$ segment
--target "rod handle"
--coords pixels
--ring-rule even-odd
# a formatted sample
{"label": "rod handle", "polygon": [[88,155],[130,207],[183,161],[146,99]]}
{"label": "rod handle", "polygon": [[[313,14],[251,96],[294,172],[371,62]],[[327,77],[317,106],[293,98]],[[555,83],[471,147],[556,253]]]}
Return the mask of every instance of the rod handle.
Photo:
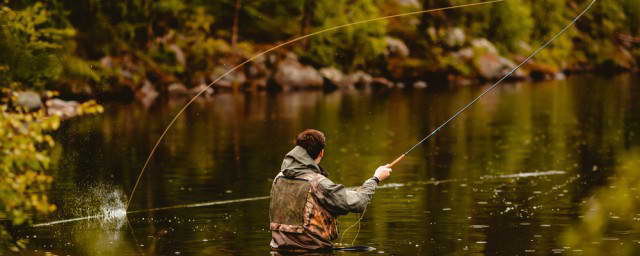
{"label": "rod handle", "polygon": [[401,155],[392,162],[389,164],[386,165],[390,168],[392,167],[399,162],[405,157],[405,154],[403,154]]}

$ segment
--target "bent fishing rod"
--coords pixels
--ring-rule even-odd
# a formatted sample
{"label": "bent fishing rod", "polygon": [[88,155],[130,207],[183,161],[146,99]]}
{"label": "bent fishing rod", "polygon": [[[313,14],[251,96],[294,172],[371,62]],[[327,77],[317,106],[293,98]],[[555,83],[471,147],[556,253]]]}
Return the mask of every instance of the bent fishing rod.
{"label": "bent fishing rod", "polygon": [[497,3],[507,1],[505,0],[493,0],[489,1],[457,5],[439,8],[430,9],[404,13],[380,17],[349,23],[327,28],[301,36],[279,44],[255,55],[249,58],[225,72],[201,90],[188,101],[177,113],[163,131],[153,147],[146,160],[137,178],[126,205],[125,210],[128,210],[134,194],[145,170],[146,170],[152,158],[160,144],[163,140],[167,133],[173,125],[182,114],[197,98],[222,79],[247,64],[277,49],[305,39],[311,37],[328,32],[339,30],[348,27],[356,25],[385,20],[393,18],[409,16],[447,10],[456,9],[467,7],[484,5]]}
{"label": "bent fishing rod", "polygon": [[474,104],[481,98],[486,94],[491,91],[498,86],[502,82],[509,77],[522,66],[534,57],[541,51],[549,45],[567,30],[575,24],[594,4],[597,0],[592,0],[586,8],[579,14],[568,24],[562,29],[558,32],[549,40],[533,52],[524,60],[516,66],[491,86],[485,90],[470,102],[457,111],[457,112],[439,126],[421,140],[414,145],[408,150],[386,166],[390,167],[390,168],[400,162],[403,158],[417,147],[425,142],[439,131],[449,123],[456,118]]}

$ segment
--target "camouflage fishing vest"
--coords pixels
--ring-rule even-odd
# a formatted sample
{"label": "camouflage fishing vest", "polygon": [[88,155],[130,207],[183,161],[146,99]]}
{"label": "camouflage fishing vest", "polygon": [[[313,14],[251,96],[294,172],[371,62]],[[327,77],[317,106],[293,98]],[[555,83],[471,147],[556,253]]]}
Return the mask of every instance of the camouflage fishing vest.
{"label": "camouflage fishing vest", "polygon": [[337,225],[337,219],[323,207],[319,203],[315,196],[322,193],[317,193],[319,181],[325,176],[315,173],[304,174],[294,178],[288,178],[279,174],[274,180],[271,191],[270,212],[270,229],[276,231],[280,231],[292,233],[303,233],[307,232],[316,235],[325,240],[330,241],[336,238],[338,234]]}

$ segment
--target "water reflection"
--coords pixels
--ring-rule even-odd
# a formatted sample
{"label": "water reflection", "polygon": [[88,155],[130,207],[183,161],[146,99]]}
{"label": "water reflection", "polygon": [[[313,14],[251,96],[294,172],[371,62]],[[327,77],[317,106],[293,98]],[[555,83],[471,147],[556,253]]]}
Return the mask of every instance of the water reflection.
{"label": "water reflection", "polygon": [[[431,140],[414,151],[396,169],[388,187],[378,191],[364,218],[356,244],[376,247],[375,253],[405,255],[432,254],[545,255],[565,249],[558,238],[580,214],[580,205],[615,172],[617,159],[632,147],[640,145],[640,94],[637,77],[627,75],[610,78],[586,76],[551,82],[507,84],[490,94]],[[271,179],[278,170],[282,156],[289,150],[296,132],[311,127],[325,131],[328,138],[327,154],[323,164],[334,181],[354,186],[371,175],[376,166],[392,160],[478,94],[483,87],[456,88],[403,91],[365,92],[361,91],[225,94],[198,101],[175,125],[153,159],[130,208],[136,210],[183,204],[263,196],[268,194]],[[76,254],[249,255],[268,254],[267,200],[258,200],[239,203],[128,214],[128,225],[115,231],[73,223],[24,230],[24,236],[33,237],[30,250],[49,251],[59,254]],[[104,115],[76,120],[65,125],[57,136],[62,145],[57,152],[55,200],[61,206],[73,191],[83,191],[97,181],[129,191],[152,145],[185,99],[170,99],[146,109],[137,105],[109,105]],[[563,174],[527,177],[487,178],[514,174],[557,171]],[[71,209],[63,207],[53,219],[77,217]],[[341,218],[341,229],[349,226],[357,219],[355,215]],[[343,240],[350,241],[355,234],[348,232]],[[640,239],[637,234],[630,234],[631,239]]]}

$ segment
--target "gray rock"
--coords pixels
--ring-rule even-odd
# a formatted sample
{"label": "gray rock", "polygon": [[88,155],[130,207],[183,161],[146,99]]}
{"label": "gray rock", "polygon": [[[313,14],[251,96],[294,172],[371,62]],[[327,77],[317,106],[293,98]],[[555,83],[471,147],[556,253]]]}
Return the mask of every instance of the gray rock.
{"label": "gray rock", "polygon": [[292,88],[319,88],[323,86],[323,78],[317,70],[310,66],[303,65],[289,55],[285,60],[281,61],[277,66],[277,70],[274,76],[274,81],[285,90]]}
{"label": "gray rock", "polygon": [[451,56],[458,59],[469,60],[473,58],[474,54],[474,53],[473,49],[469,48],[464,48],[457,51],[451,53]]}
{"label": "gray rock", "polygon": [[344,80],[345,85],[351,87],[368,87],[371,83],[373,79],[372,76],[362,71],[356,71],[356,72],[349,74]]}
{"label": "gray rock", "polygon": [[394,84],[394,83],[385,78],[381,77],[376,77],[372,79],[371,84],[372,87],[377,89],[388,88],[393,88]]}
{"label": "gray rock", "polygon": [[418,0],[395,0],[396,3],[402,6],[412,7],[417,8],[421,8],[421,5]]}
{"label": "gray rock", "polygon": [[159,95],[155,88],[151,82],[147,80],[145,80],[142,87],[135,92],[135,98],[137,99],[147,108],[151,106],[155,100]]}
{"label": "gray rock", "polygon": [[167,88],[169,95],[177,96],[182,95],[187,95],[190,93],[189,90],[184,84],[180,83],[172,83],[174,84],[170,84]]}
{"label": "gray rock", "polygon": [[319,72],[324,79],[331,85],[338,87],[342,87],[344,84],[345,75],[339,70],[333,67],[327,67],[319,69]]}
{"label": "gray rock", "polygon": [[463,45],[465,41],[465,35],[464,31],[460,28],[456,27],[457,28],[450,28],[447,32],[447,34],[445,38],[445,42],[447,46],[452,47],[458,47]]}
{"label": "gray rock", "polygon": [[190,93],[194,95],[196,95],[202,91],[204,90],[204,92],[202,92],[201,96],[203,96],[207,97],[213,95],[215,91],[214,90],[212,87],[206,87],[209,85],[202,83],[190,89]]}
{"label": "gray rock", "polygon": [[402,40],[395,38],[390,37],[386,37],[385,40],[387,44],[386,52],[388,56],[389,55],[396,56],[405,57],[409,56],[410,52],[409,48],[407,46]]}
{"label": "gray rock", "polygon": [[428,84],[424,81],[418,80],[413,83],[413,88],[422,89],[427,88],[428,86]]}
{"label": "gray rock", "polygon": [[47,111],[48,115],[55,115],[59,116],[64,119],[73,117],[77,115],[77,108],[79,105],[79,103],[75,101],[66,101],[59,99],[55,98],[46,101]]}
{"label": "gray rock", "polygon": [[[482,55],[478,58],[474,59],[474,66],[479,73],[484,79],[491,80],[500,78],[505,75],[517,66],[513,61],[496,54],[487,53]],[[512,77],[517,78],[523,78],[527,76],[523,72],[519,70],[512,74]]]}
{"label": "gray rock", "polygon": [[21,107],[29,111],[35,110],[41,108],[42,106],[42,100],[39,94],[33,91],[25,91],[21,92],[17,92],[17,97],[16,104]]}
{"label": "gray rock", "polygon": [[480,50],[486,53],[497,55],[498,53],[497,49],[491,42],[486,39],[482,38],[478,39],[475,39],[470,42],[472,46],[476,51]]}
{"label": "gray rock", "polygon": [[557,72],[556,74],[555,72],[554,79],[557,80],[564,80],[566,79],[566,75],[562,72]]}
{"label": "gray rock", "polygon": [[[247,79],[245,73],[241,70],[237,70],[221,78],[214,86],[216,88],[230,88],[236,85],[241,85],[245,83]],[[217,67],[209,77],[213,81],[217,80],[221,76],[225,74],[229,70],[223,67]]]}

